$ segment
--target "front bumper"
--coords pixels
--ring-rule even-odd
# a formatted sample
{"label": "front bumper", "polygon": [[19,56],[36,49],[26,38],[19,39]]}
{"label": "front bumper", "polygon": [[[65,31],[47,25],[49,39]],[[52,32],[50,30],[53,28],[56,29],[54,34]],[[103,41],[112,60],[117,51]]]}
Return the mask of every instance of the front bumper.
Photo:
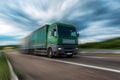
{"label": "front bumper", "polygon": [[[75,45],[58,45],[56,50],[57,50],[56,53],[55,51],[56,55],[74,55],[78,54],[78,50],[77,47],[79,46]],[[62,49],[57,49],[59,48],[60,48]]]}

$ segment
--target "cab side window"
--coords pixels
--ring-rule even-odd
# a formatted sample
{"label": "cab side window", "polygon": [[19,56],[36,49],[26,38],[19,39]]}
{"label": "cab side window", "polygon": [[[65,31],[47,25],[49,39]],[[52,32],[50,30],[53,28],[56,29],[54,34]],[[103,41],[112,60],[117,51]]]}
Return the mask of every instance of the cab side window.
{"label": "cab side window", "polygon": [[51,36],[56,36],[56,29],[54,27],[51,32]]}

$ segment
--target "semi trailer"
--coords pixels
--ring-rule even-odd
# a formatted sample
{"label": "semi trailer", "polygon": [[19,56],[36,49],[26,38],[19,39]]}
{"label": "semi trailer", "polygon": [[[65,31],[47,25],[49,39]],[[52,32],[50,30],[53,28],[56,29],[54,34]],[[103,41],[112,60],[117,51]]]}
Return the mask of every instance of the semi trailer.
{"label": "semi trailer", "polygon": [[69,24],[61,23],[54,23],[50,25],[45,25],[32,32],[29,36],[26,37],[22,40],[21,49],[23,53],[34,54],[40,54],[47,55],[49,57],[64,55],[65,56],[72,57],[72,56],[77,54],[78,48],[78,38],[79,34],[78,34],[75,26]]}

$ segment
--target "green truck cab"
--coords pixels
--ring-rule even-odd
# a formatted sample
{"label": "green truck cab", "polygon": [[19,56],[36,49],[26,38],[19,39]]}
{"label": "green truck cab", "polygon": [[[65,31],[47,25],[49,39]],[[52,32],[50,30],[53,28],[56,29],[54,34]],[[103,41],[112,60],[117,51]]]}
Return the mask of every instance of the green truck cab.
{"label": "green truck cab", "polygon": [[78,38],[79,34],[78,34],[76,29],[75,26],[69,24],[59,23],[55,23],[50,25],[45,25],[31,33],[30,35],[23,39],[21,47],[23,49],[21,50],[30,54],[44,54],[48,56],[49,57],[64,55],[67,56],[72,57],[72,56],[77,54],[78,48]]}

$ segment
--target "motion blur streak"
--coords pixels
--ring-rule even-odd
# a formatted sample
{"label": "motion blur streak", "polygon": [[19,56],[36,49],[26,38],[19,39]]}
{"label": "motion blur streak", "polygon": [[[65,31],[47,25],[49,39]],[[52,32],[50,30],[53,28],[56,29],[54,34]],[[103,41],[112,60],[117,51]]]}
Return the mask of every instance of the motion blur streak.
{"label": "motion blur streak", "polygon": [[81,34],[79,42],[82,43],[98,41],[102,41],[108,39],[114,38],[116,37],[120,37],[120,15],[119,17],[120,11],[120,0],[4,0],[0,0],[0,27],[2,32],[0,32],[0,36],[1,40],[0,43],[4,45],[5,44],[15,44],[23,37],[40,26],[45,24],[48,23],[61,22],[70,23],[76,26],[80,34]]}
{"label": "motion blur streak", "polygon": [[91,68],[98,69],[102,70],[109,71],[117,73],[120,73],[120,70],[113,69],[101,67],[90,65],[78,63],[66,61],[61,60],[57,60],[53,59],[44,58],[42,59],[47,59],[48,60],[60,62],[70,64],[80,66]]}

